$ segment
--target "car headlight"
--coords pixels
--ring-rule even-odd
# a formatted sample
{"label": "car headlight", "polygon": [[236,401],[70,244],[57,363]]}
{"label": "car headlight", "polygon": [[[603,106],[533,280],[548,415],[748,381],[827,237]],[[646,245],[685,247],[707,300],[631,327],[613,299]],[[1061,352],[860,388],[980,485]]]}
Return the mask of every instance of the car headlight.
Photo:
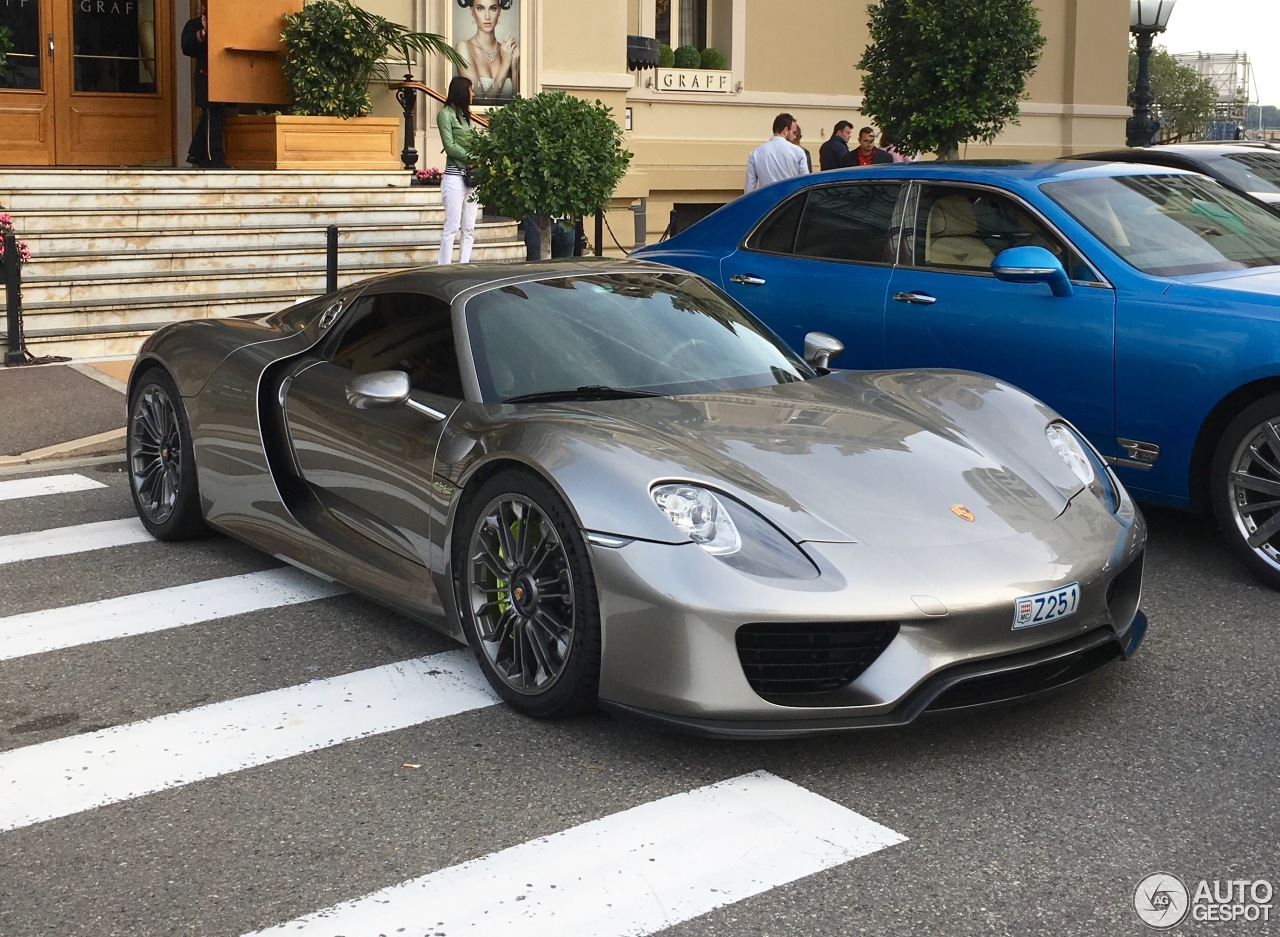
{"label": "car headlight", "polygon": [[819,571],[798,546],[750,508],[728,497],[698,485],[686,483],[667,483],[656,486],[650,491],[654,502],[672,524],[709,554],[744,573],[771,578],[809,579],[817,577]]}
{"label": "car headlight", "polygon": [[1075,429],[1066,423],[1054,422],[1045,427],[1046,436],[1051,446],[1071,469],[1080,482],[1097,496],[1113,514],[1120,512],[1126,501],[1123,488],[1097,452]]}

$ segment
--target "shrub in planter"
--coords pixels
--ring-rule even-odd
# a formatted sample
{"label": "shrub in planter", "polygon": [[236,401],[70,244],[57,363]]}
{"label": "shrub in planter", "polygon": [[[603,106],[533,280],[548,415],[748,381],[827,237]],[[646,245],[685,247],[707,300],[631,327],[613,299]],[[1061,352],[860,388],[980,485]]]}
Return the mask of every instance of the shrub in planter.
{"label": "shrub in planter", "polygon": [[722,52],[714,47],[710,47],[702,51],[700,59],[700,68],[710,70],[723,70],[727,68],[727,64],[726,59]]}
{"label": "shrub in planter", "polygon": [[695,69],[700,67],[701,63],[701,53],[693,46],[687,45],[683,45],[674,50],[674,66],[677,68],[690,68]]}
{"label": "shrub in planter", "polygon": [[[4,265],[4,249],[3,236],[15,234],[12,218],[7,212],[0,212],[0,270]],[[16,241],[16,246],[19,265],[23,265],[31,261],[31,254],[28,245],[22,241]]]}
{"label": "shrub in planter", "polygon": [[0,74],[4,72],[7,56],[13,47],[12,34],[8,27],[0,25]]}
{"label": "shrub in planter", "polygon": [[366,116],[373,112],[368,85],[374,78],[390,79],[386,56],[392,47],[409,70],[412,52],[442,54],[460,69],[466,64],[445,38],[433,33],[415,32],[355,5],[349,0],[310,0],[300,12],[283,17],[284,72],[296,115],[349,117]]}
{"label": "shrub in planter", "polygon": [[674,66],[675,62],[675,56],[674,51],[669,44],[660,44],[658,66],[664,68],[670,68]]}

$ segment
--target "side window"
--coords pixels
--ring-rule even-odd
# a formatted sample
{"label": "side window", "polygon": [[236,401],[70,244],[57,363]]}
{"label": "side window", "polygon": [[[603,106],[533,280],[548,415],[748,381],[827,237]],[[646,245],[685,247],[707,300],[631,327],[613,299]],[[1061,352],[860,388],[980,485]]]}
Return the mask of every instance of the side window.
{"label": "side window", "polygon": [[788,199],[783,205],[771,212],[748,238],[745,244],[746,249],[770,253],[790,254],[794,252],[796,234],[808,192],[802,192]]}
{"label": "side window", "polygon": [[1097,277],[1088,265],[1045,224],[1012,198],[989,190],[927,185],[921,188],[914,238],[915,266],[987,273],[996,255],[1009,247],[1038,246],[1047,249],[1057,257],[1072,280],[1097,283]]}
{"label": "side window", "polygon": [[794,251],[795,255],[827,260],[869,263],[893,263],[896,238],[891,237],[893,213],[902,185],[898,183],[865,183],[823,186],[810,190],[798,228]]}
{"label": "side window", "polygon": [[382,370],[400,370],[408,373],[415,390],[456,398],[463,397],[449,304],[438,298],[418,293],[382,293],[362,297],[350,314],[350,323],[337,342],[329,360],[356,375]]}

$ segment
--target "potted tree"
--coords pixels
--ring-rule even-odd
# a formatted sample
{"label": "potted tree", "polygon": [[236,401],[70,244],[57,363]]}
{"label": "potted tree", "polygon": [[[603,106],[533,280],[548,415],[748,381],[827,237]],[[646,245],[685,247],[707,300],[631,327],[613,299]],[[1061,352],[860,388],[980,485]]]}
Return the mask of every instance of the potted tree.
{"label": "potted tree", "polygon": [[440,53],[459,67],[466,64],[444,37],[432,33],[416,32],[345,0],[311,0],[298,12],[283,17],[283,70],[291,101],[288,114],[235,115],[227,119],[225,134],[227,161],[239,168],[399,168],[398,117],[372,117],[371,81],[389,80],[388,49],[410,69],[413,53]]}
{"label": "potted tree", "polygon": [[488,130],[475,136],[472,171],[480,201],[488,208],[513,218],[535,215],[540,233],[541,258],[550,258],[552,218],[576,219],[604,208],[627,170],[632,154],[623,147],[622,132],[608,107],[598,101],[591,103],[562,91],[551,91],[515,100],[489,115]]}

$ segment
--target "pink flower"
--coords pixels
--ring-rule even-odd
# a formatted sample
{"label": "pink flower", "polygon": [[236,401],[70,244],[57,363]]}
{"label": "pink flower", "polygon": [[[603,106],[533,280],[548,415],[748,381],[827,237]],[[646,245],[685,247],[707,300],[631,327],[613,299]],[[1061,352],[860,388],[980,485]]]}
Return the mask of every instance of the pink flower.
{"label": "pink flower", "polygon": [[[11,215],[6,212],[0,214],[0,258],[4,257],[4,248],[3,237],[15,233]],[[31,260],[31,252],[26,242],[18,241],[16,245],[20,264],[25,264]]]}

